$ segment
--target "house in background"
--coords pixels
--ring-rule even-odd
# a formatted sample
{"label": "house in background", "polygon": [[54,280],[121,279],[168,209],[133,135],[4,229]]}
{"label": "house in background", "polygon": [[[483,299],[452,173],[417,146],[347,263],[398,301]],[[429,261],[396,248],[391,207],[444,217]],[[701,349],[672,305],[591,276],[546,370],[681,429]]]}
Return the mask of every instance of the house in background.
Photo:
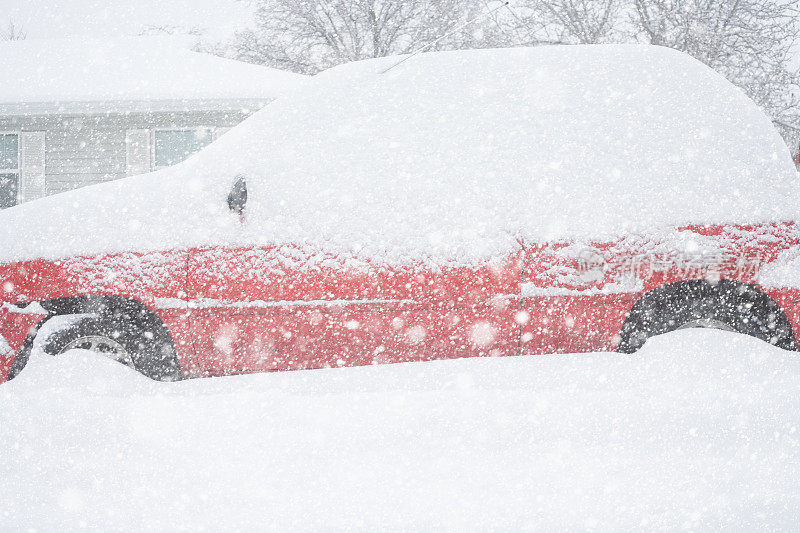
{"label": "house in background", "polygon": [[305,76],[198,53],[177,46],[170,40],[155,38],[132,38],[111,42],[88,40],[31,40],[0,43],[0,62],[3,66],[3,79],[0,85],[0,207],[4,208],[40,197],[96,183],[147,172],[177,163],[209,143],[275,98],[292,92],[305,82]]}

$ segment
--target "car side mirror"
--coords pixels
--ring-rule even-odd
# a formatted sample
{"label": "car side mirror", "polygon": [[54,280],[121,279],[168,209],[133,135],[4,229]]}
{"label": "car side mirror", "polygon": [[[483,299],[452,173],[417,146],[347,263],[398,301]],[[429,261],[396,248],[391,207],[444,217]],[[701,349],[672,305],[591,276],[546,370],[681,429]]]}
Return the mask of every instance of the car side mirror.
{"label": "car side mirror", "polygon": [[240,215],[242,215],[247,201],[247,188],[244,176],[239,175],[235,179],[232,187],[227,198],[228,206],[231,211]]}

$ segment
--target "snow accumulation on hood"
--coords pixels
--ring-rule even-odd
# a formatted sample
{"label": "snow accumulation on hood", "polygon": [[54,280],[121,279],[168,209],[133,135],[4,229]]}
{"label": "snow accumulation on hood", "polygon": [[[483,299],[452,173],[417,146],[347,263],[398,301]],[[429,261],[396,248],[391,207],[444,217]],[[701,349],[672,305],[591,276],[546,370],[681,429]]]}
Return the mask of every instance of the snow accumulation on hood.
{"label": "snow accumulation on hood", "polygon": [[108,106],[113,102],[128,101],[246,99],[271,99],[292,92],[295,86],[305,80],[305,76],[191,51],[172,38],[139,37],[108,40],[74,38],[68,39],[11,41],[0,44],[0,62],[3,66],[4,78],[0,88],[0,109],[15,109],[39,103],[49,103],[64,106],[77,102],[101,102]]}
{"label": "snow accumulation on hood", "polygon": [[[691,57],[665,48],[629,45],[603,45],[479,50],[420,54],[391,69],[401,58],[384,58],[348,64],[323,72],[295,95],[275,101],[191,159],[170,169],[53,196],[0,213],[0,247],[4,260],[128,250],[148,250],[216,243],[292,243],[382,262],[443,261],[454,263],[484,261],[519,247],[519,242],[574,238],[605,238],[630,232],[691,223],[749,223],[797,218],[800,201],[796,171],[787,148],[765,115],[740,90]],[[237,174],[246,177],[249,195],[244,226],[227,208],[226,197]]]}

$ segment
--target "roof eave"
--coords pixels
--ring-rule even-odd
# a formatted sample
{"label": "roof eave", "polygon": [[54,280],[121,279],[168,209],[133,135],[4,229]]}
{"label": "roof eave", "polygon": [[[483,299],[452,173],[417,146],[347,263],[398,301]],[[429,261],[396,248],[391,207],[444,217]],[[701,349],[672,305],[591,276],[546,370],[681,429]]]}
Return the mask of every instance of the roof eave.
{"label": "roof eave", "polygon": [[121,114],[167,112],[192,112],[215,111],[243,112],[248,114],[262,108],[275,98],[212,98],[208,99],[175,99],[139,100],[72,101],[23,102],[5,103],[0,103],[0,116],[23,116],[87,114]]}

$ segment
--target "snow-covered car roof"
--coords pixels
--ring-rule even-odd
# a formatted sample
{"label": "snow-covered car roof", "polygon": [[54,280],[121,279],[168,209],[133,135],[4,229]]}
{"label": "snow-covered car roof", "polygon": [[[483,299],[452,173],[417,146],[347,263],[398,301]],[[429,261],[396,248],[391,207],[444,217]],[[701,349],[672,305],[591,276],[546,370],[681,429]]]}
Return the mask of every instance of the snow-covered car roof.
{"label": "snow-covered car roof", "polygon": [[87,112],[114,112],[209,109],[234,107],[238,101],[243,108],[257,101],[263,103],[294,91],[296,86],[306,80],[306,76],[191,51],[179,39],[159,37],[139,37],[108,40],[81,38],[42,40],[33,39],[0,43],[0,62],[3,66],[3,81],[0,85],[0,114]]}
{"label": "snow-covered car roof", "polygon": [[[82,189],[12,208],[0,214],[0,256],[19,258],[121,250],[143,250],[215,243],[292,243],[380,261],[479,261],[515,249],[520,241],[604,237],[674,225],[706,223],[750,223],[797,218],[799,200],[797,176],[788,149],[766,116],[740,90],[691,57],[663,47],[604,45],[481,50],[420,54],[391,69],[400,58],[385,58],[343,65],[316,76],[312,84],[292,97],[279,99],[182,164],[155,173]],[[249,193],[245,226],[227,209],[226,197],[237,174],[246,176]]]}

